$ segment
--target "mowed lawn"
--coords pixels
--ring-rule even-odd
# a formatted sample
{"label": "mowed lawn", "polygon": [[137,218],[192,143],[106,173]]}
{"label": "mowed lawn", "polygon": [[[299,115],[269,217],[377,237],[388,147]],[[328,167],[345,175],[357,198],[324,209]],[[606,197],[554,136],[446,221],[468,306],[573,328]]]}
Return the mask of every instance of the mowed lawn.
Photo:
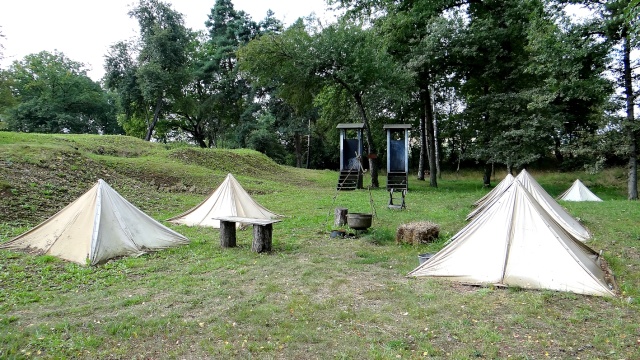
{"label": "mowed lawn", "polygon": [[[52,257],[0,251],[0,358],[201,359],[205,358],[310,359],[420,359],[424,358],[599,359],[640,359],[639,269],[640,203],[626,200],[625,171],[615,168],[596,174],[529,171],[553,197],[560,194],[578,177],[605,201],[601,203],[561,203],[594,234],[589,246],[602,252],[615,273],[622,294],[617,298],[603,298],[556,292],[467,286],[436,279],[405,277],[418,263],[418,254],[439,251],[444,242],[463,227],[472,203],[485,194],[479,173],[444,173],[435,189],[411,175],[406,211],[387,210],[388,193],[383,189],[336,192],[337,172],[290,169],[269,164],[279,172],[269,175],[268,170],[250,171],[242,158],[222,170],[191,165],[182,167],[163,160],[164,149],[126,157],[115,154],[88,154],[89,159],[110,175],[112,188],[160,222],[199,203],[231,171],[260,204],[286,217],[273,229],[273,251],[268,254],[251,253],[251,231],[238,231],[238,248],[221,249],[218,229],[166,225],[192,239],[190,245],[137,257],[117,259],[92,268],[64,262]],[[375,212],[372,229],[352,239],[330,239],[335,207],[346,207],[351,212]],[[424,220],[436,222],[441,229],[439,241],[429,245],[397,245],[394,236],[399,224]],[[0,223],[0,241],[6,241],[51,216],[56,209],[40,209],[33,195],[33,215],[23,222],[4,213]],[[45,191],[59,185],[34,181],[28,188],[45,197]],[[91,173],[84,183],[75,182],[77,194],[89,189],[96,174]],[[13,173],[23,156],[14,154],[11,167],[5,163],[3,175]],[[160,186],[158,178],[176,180],[182,185],[171,188]],[[165,173],[144,179],[157,167],[148,164],[162,164]],[[2,180],[3,189],[17,189],[10,180]],[[2,201],[16,201],[20,194],[2,196]],[[541,258],[540,266],[555,267]],[[498,172],[494,185],[506,174]]]}

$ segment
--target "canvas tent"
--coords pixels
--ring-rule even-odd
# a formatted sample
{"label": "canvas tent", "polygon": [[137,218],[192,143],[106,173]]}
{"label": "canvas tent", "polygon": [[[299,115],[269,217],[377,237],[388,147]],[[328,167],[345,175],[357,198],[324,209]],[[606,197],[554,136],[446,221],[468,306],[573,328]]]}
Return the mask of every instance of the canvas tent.
{"label": "canvas tent", "polygon": [[[218,220],[214,220],[213,217],[228,216],[235,216],[248,218],[267,219],[273,219],[281,216],[270,211],[265,208],[252,199],[230,172],[221,185],[209,196],[205,200],[195,207],[179,215],[167,220],[175,224],[182,224],[190,226],[199,226],[219,228],[220,224]],[[237,226],[243,226],[239,222]]]}
{"label": "canvas tent", "polygon": [[582,294],[602,296],[614,296],[612,278],[608,278],[601,266],[598,254],[566,232],[520,182],[514,181],[503,195],[454,236],[444,248],[407,275],[416,277],[425,276],[438,277],[470,284],[489,284],[572,292]]}
{"label": "canvas tent", "polygon": [[[522,170],[513,180],[518,182],[527,189],[531,195],[552,217],[563,229],[579,240],[584,242],[591,238],[587,229],[576,220],[542,188],[539,184],[526,170]],[[495,201],[500,198],[501,194],[496,194],[493,199],[480,205],[467,216],[467,220],[471,220],[481,213]],[[502,189],[503,194],[510,185]]]}
{"label": "canvas tent", "polygon": [[570,188],[563,193],[558,197],[559,200],[570,201],[603,201],[593,193],[578,179],[576,179]]}
{"label": "canvas tent", "polygon": [[101,179],[92,188],[73,202],[51,217],[34,228],[6,243],[1,244],[0,248],[26,251],[42,255],[52,255],[75,263],[96,265],[114,257],[131,255],[137,256],[148,252],[189,243],[189,239],[166,227],[144,213],[126,200]]}

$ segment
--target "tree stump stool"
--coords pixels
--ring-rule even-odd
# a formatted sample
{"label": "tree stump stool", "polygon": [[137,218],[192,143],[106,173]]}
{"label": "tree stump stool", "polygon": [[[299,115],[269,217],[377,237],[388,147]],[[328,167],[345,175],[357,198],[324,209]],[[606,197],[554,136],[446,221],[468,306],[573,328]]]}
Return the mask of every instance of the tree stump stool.
{"label": "tree stump stool", "polygon": [[224,221],[220,220],[220,244],[222,248],[231,248],[236,246],[236,223],[229,221]]}
{"label": "tree stump stool", "polygon": [[272,224],[267,224],[263,225],[253,224],[253,234],[252,251],[259,253],[264,252],[270,252],[272,247]]}
{"label": "tree stump stool", "polygon": [[348,210],[349,209],[340,207],[335,209],[334,216],[334,225],[337,227],[343,226],[347,224],[347,220]]}
{"label": "tree stump stool", "polygon": [[260,253],[271,251],[272,247],[272,224],[282,220],[248,218],[233,216],[223,216],[221,217],[215,217],[212,219],[220,221],[220,243],[223,248],[236,246],[236,223],[251,224],[253,225],[253,232],[252,251]]}

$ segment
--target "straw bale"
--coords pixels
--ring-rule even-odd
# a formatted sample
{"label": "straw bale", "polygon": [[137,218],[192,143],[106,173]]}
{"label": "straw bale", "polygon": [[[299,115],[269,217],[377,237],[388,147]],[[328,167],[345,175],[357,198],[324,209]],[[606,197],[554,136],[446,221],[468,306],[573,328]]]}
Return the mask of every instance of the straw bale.
{"label": "straw bale", "polygon": [[402,224],[398,227],[396,235],[396,243],[401,244],[401,243],[416,244],[422,244],[435,241],[439,236],[439,225],[428,221],[422,221],[420,222],[415,222],[406,224]]}

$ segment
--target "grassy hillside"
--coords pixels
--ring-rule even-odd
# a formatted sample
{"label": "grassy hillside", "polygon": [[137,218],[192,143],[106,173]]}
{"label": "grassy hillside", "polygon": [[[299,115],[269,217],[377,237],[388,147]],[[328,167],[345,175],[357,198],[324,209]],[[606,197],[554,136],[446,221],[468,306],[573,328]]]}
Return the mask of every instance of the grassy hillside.
{"label": "grassy hillside", "polygon": [[[602,251],[615,273],[623,295],[609,299],[546,291],[469,287],[435,279],[408,279],[404,275],[418,265],[418,254],[436,251],[463,226],[472,203],[486,193],[478,173],[444,174],[436,190],[411,178],[406,211],[387,210],[388,193],[383,189],[336,193],[337,172],[313,171],[281,167],[259,153],[246,150],[231,151],[169,146],[120,136],[76,136],[0,133],[0,243],[40,223],[87,190],[101,177],[137,207],[160,221],[195,206],[231,172],[258,202],[286,218],[274,226],[272,254],[251,253],[251,231],[238,231],[238,248],[220,249],[218,230],[169,226],[190,238],[192,244],[135,258],[118,259],[96,267],[84,267],[50,258],[0,250],[0,358],[100,358],[127,359],[218,358],[301,359],[538,358],[595,358],[640,359],[640,252],[639,203],[625,200],[625,171],[614,168],[597,175],[531,172],[552,196],[560,194],[578,177],[605,202],[561,204],[594,234],[589,246]],[[369,232],[355,239],[332,239],[327,235],[333,227],[333,208],[346,206],[350,212],[370,212],[378,214]],[[427,219],[441,226],[441,239],[428,245],[397,245],[393,238],[400,223]]]}

